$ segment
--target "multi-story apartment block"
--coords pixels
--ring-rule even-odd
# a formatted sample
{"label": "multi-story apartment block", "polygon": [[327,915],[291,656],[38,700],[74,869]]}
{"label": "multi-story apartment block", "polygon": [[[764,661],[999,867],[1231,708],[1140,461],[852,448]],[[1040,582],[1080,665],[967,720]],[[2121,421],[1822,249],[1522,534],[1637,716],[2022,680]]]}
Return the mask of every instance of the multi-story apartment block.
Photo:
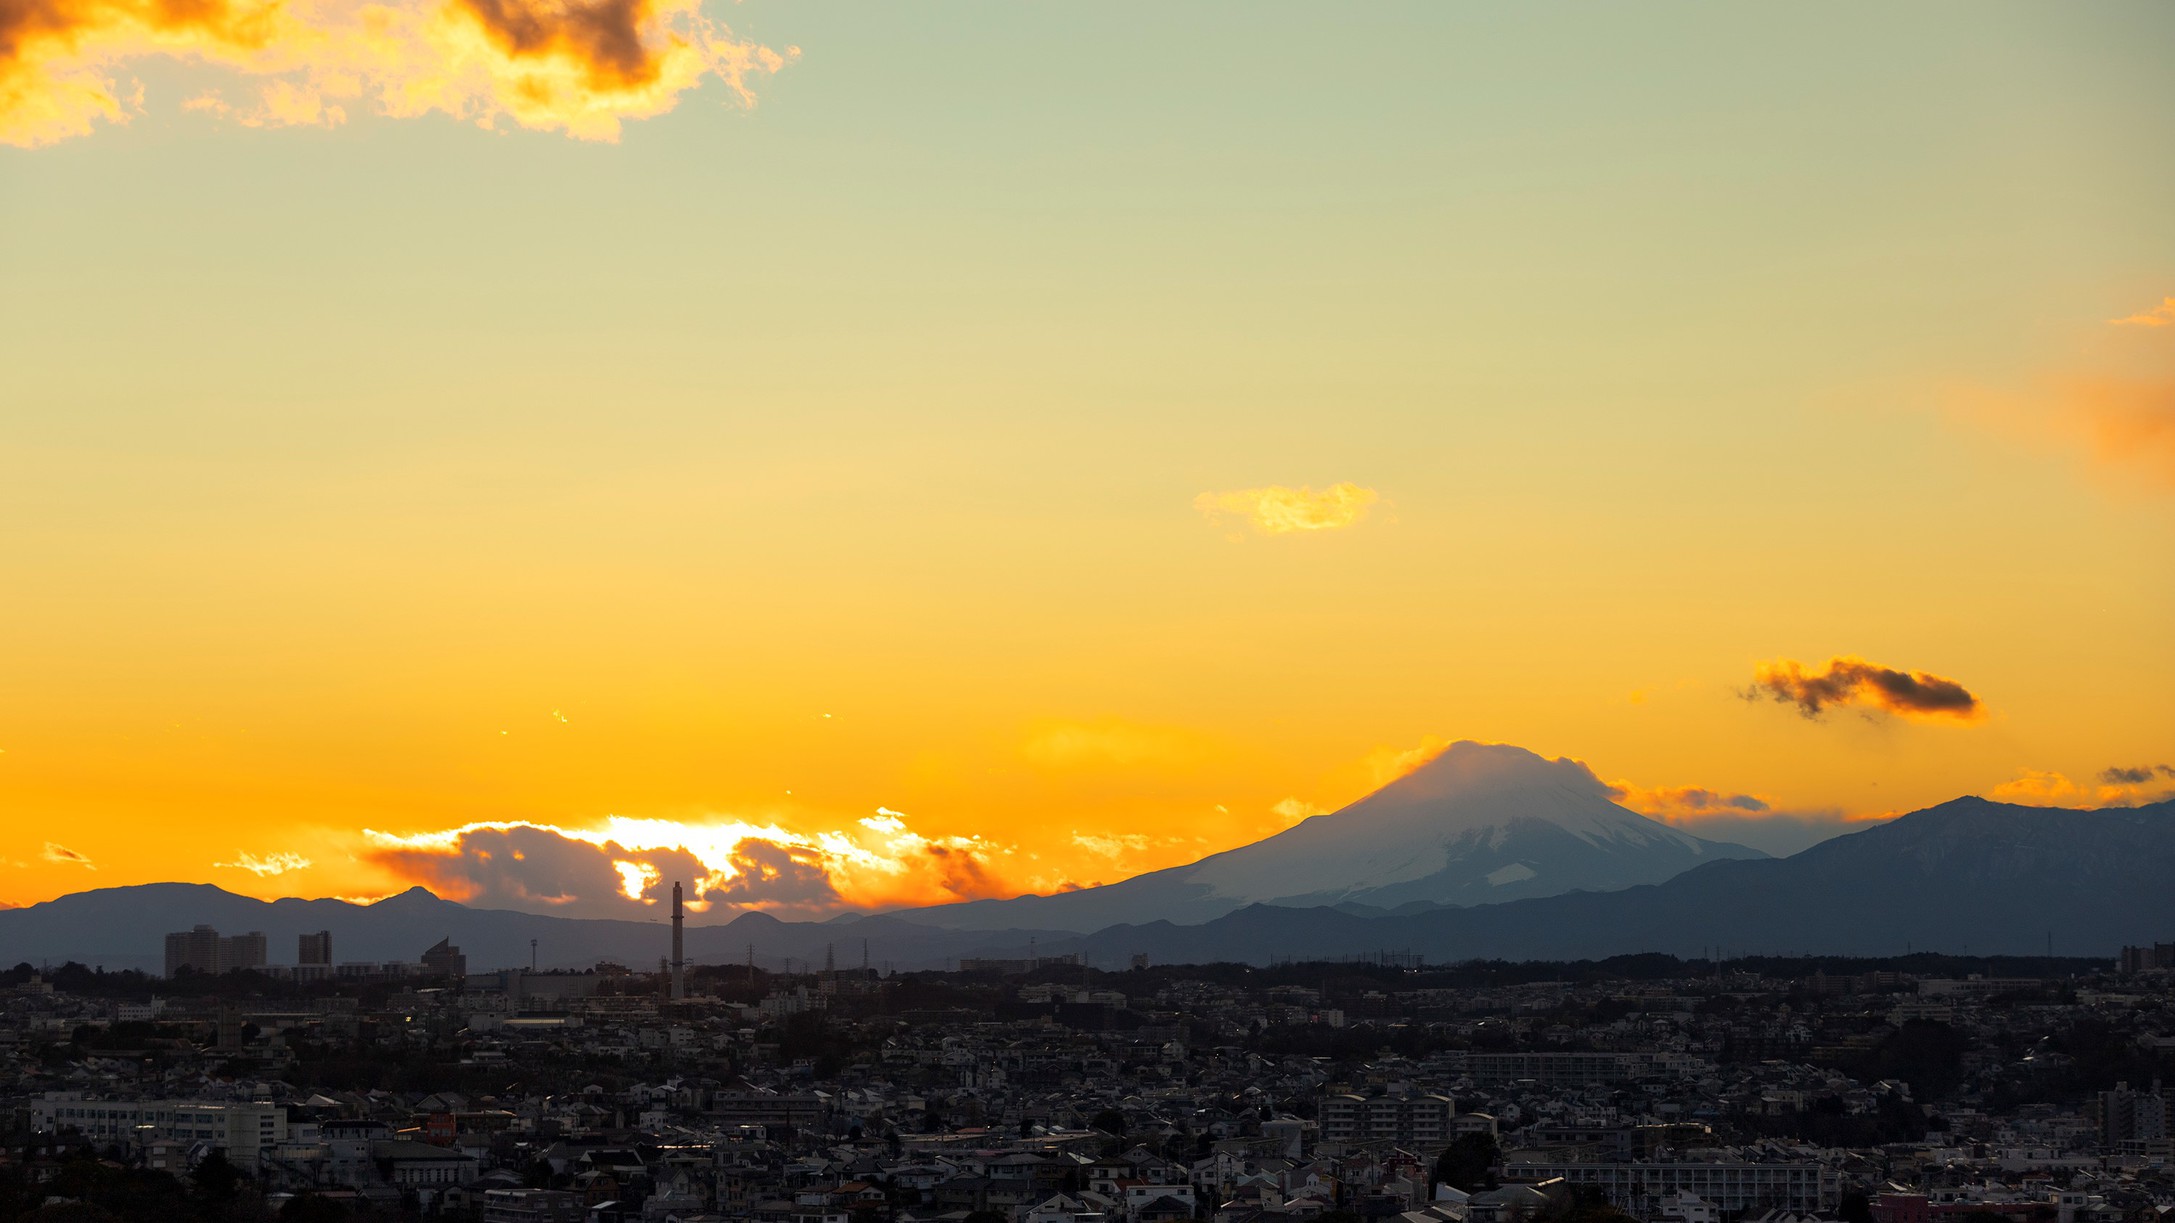
{"label": "multi-story apartment block", "polygon": [[1455,1109],[1452,1099],[1438,1094],[1380,1095],[1369,1097],[1346,1093],[1326,1096],[1319,1109],[1319,1134],[1325,1142],[1355,1142],[1381,1139],[1418,1147],[1436,1148],[1449,1142]]}
{"label": "multi-story apartment block", "polygon": [[262,969],[266,963],[266,938],[260,931],[222,937],[213,926],[199,925],[189,931],[169,933],[165,937],[165,975],[174,978],[183,968],[214,975],[238,969]]}

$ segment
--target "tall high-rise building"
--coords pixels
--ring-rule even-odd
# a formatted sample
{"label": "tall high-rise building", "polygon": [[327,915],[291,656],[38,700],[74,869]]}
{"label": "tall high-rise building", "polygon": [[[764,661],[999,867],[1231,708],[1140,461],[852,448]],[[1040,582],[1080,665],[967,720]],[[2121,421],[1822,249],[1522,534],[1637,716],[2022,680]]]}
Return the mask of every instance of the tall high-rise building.
{"label": "tall high-rise building", "polygon": [[299,936],[297,963],[301,965],[328,965],[332,964],[331,945],[331,936],[328,930],[314,933],[304,933]]}
{"label": "tall high-rise building", "polygon": [[459,978],[466,976],[466,958],[457,946],[452,945],[447,937],[422,953],[420,960],[425,975]]}
{"label": "tall high-rise building", "polygon": [[191,931],[168,933],[165,937],[165,976],[171,978],[177,976],[184,969],[210,974],[219,973],[219,936],[215,928],[209,925],[198,925]]}
{"label": "tall high-rise building", "polygon": [[267,963],[267,939],[261,931],[231,936],[222,936],[219,940],[219,973],[242,969],[263,969]]}
{"label": "tall high-rise building", "polygon": [[2090,1110],[2097,1124],[2101,1145],[2111,1150],[2124,1141],[2147,1139],[2164,1139],[2170,1135],[2170,1101],[2162,1092],[2160,1083],[2155,1082],[2149,1091],[2132,1090],[2127,1082],[2119,1082],[2113,1090],[2098,1092],[2091,1104]]}
{"label": "tall high-rise building", "polygon": [[165,938],[165,971],[169,978],[185,969],[214,975],[238,969],[262,969],[266,964],[266,937],[261,931],[223,937],[211,925],[198,925],[189,931],[169,933]]}

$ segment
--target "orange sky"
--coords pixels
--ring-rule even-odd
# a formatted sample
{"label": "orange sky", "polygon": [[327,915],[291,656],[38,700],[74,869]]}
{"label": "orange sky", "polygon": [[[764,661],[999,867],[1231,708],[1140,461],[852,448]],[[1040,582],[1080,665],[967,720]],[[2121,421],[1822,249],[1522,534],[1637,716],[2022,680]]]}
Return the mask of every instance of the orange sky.
{"label": "orange sky", "polygon": [[418,881],[480,903],[611,913],[687,874],[731,904],[798,914],[1102,882],[1251,840],[1356,798],[1442,742],[1469,737],[1583,759],[1641,809],[1777,847],[1968,792],[2064,804],[2143,801],[2175,790],[2175,251],[2168,9],[1863,12],[1852,20],[1690,9],[1565,23],[1395,4],[1362,13],[1299,4],[1149,13],[662,3],[145,6],[72,0],[9,16],[0,83],[0,441],[0,902],[158,879],[207,880],[250,895],[380,895]]}

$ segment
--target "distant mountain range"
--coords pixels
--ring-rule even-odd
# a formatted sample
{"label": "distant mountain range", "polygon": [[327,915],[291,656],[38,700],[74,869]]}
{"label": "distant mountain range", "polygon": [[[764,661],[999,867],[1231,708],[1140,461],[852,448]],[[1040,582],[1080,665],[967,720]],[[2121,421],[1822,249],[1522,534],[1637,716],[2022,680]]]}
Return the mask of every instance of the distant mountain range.
{"label": "distant mountain range", "polygon": [[[765,968],[870,962],[904,969],[947,966],[962,958],[1075,954],[1109,968],[1140,952],[1160,963],[1328,958],[1380,951],[1415,952],[1428,960],[1597,958],[1633,952],[1890,956],[1908,951],[2028,955],[2113,955],[2120,945],[2175,938],[2175,802],[2093,811],[2022,807],[1962,798],[1774,859],[1688,837],[1614,807],[1581,765],[1472,744],[1334,816],[1318,817],[1256,845],[1079,895],[1094,899],[1065,907],[1066,895],[797,923],[752,913],[685,932],[693,962],[738,962],[751,953]],[[542,967],[585,967],[603,958],[646,969],[667,953],[667,922],[574,919],[462,906],[417,889],[366,906],[335,900],[252,900],[203,884],[153,884],[76,894],[0,914],[0,965],[47,961],[160,970],[164,932],[207,922],[226,932],[264,931],[274,963],[291,961],[298,933],[331,930],[336,961],[412,959],[449,936],[477,971],[529,964],[532,938]],[[1196,920],[1118,920],[1072,929],[1127,902],[1135,915],[1175,911]],[[1531,896],[1544,874],[1586,889]],[[1687,865],[1657,882],[1623,883],[1629,872],[1663,873],[1671,861]],[[1525,886],[1526,898],[1473,904]]]}
{"label": "distant mountain range", "polygon": [[1046,896],[968,902],[901,912],[907,920],[956,929],[1050,928],[1086,933],[1120,922],[1204,923],[1257,903],[1298,908],[1335,906],[1360,917],[1655,884],[1708,861],[1766,857],[1760,851],[1694,836],[1614,804],[1609,788],[1583,764],[1567,759],[1548,760],[1519,747],[1460,741],[1409,774],[1335,813],[1314,816],[1262,841],[1112,884]]}
{"label": "distant mountain range", "polygon": [[1898,955],[1910,950],[1977,954],[2056,955],[2113,955],[2121,945],[2175,938],[2175,802],[2093,811],[2030,808],[1964,797],[1816,845],[1785,859],[1713,861],[1657,885],[1370,918],[1328,910],[1255,906],[1193,927],[1162,923],[1105,928],[1081,941],[1084,952],[1099,963],[1136,951],[1167,962],[1329,957],[1370,950],[1409,950],[1436,962],[1474,958],[1577,959],[1643,952],[1698,956],[1711,947],[1738,954]]}
{"label": "distant mountain range", "polygon": [[[163,970],[163,933],[209,923],[225,934],[260,931],[267,935],[268,959],[274,964],[294,962],[300,933],[330,931],[335,962],[413,960],[434,943],[446,937],[466,954],[472,972],[528,966],[532,957],[541,968],[586,968],[605,958],[638,970],[652,968],[669,950],[669,922],[563,918],[517,911],[471,908],[418,887],[367,905],[334,899],[261,901],[205,884],[164,883],[95,890],[0,913],[0,964],[74,961],[114,969]],[[752,949],[764,968],[820,966],[828,951],[840,966],[858,966],[866,943],[872,961],[906,967],[939,966],[995,946],[1021,948],[1078,937],[1062,931],[962,932],[937,930],[888,917],[853,917],[824,922],[786,922],[761,913],[744,913],[723,924],[685,928],[686,954],[695,963],[741,962]]]}

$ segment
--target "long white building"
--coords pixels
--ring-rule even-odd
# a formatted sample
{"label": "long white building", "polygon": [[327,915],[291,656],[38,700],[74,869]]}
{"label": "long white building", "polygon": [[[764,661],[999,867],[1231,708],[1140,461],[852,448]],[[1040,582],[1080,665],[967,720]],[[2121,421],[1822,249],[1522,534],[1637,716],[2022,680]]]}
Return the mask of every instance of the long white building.
{"label": "long white building", "polygon": [[1601,1187],[1611,1204],[1639,1218],[1656,1218],[1665,1194],[1690,1193],[1728,1214],[1753,1209],[1781,1208],[1806,1214],[1832,1215],[1839,1203],[1840,1179],[1837,1171],[1817,1163],[1685,1162],[1547,1163],[1509,1160],[1503,1166],[1505,1180],[1536,1183],[1559,1177],[1572,1184]]}
{"label": "long white building", "polygon": [[33,1132],[50,1135],[70,1128],[98,1142],[133,1146],[162,1141],[189,1143],[203,1141],[224,1149],[229,1161],[247,1170],[256,1167],[261,1150],[285,1141],[288,1135],[286,1108],[266,1102],[235,1102],[180,1100],[139,1101],[92,1098],[72,1093],[53,1093],[30,1104]]}

